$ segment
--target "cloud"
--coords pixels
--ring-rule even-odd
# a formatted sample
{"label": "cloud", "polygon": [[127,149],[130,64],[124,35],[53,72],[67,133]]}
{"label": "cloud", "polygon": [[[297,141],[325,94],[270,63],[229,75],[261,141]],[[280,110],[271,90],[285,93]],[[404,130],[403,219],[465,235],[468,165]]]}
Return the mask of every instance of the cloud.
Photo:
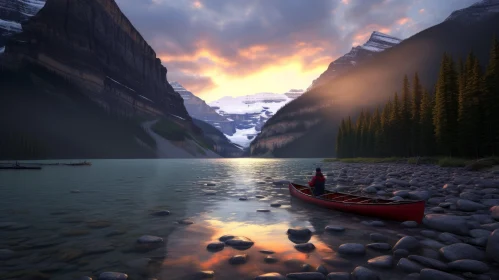
{"label": "cloud", "polygon": [[[212,99],[219,95],[249,94],[260,91],[278,90],[283,92],[291,87],[305,88],[336,58],[349,51],[352,45],[364,44],[374,30],[404,38],[431,24],[438,23],[457,7],[461,8],[472,0],[448,0],[444,1],[422,0],[413,2],[396,0],[316,0],[312,1],[296,0],[183,0],[117,0],[118,5],[155,50],[168,70],[168,78],[176,80],[195,93]],[[265,74],[281,78],[267,79]]]}

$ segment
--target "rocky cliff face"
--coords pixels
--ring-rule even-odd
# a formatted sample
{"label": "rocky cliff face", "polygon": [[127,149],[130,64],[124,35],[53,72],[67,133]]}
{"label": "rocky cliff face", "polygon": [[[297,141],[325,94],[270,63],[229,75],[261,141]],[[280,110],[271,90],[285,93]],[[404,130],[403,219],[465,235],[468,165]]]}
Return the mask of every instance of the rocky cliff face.
{"label": "rocky cliff face", "polygon": [[167,82],[166,77],[167,71],[152,49],[124,15],[114,1],[103,0],[74,1],[70,0],[48,0],[42,10],[28,22],[23,23],[23,33],[14,36],[6,46],[5,52],[19,61],[15,64],[32,63],[42,66],[65,77],[86,90],[91,98],[109,111],[117,111],[126,115],[133,115],[139,113],[157,115],[165,115],[172,114],[186,119],[190,119],[180,97]]}
{"label": "rocky cliff face", "polygon": [[382,52],[399,44],[403,41],[398,38],[376,31],[374,31],[367,42],[363,45],[354,47],[346,54],[332,62],[328,67],[328,69],[317,79],[313,83],[309,88],[325,83],[328,80],[336,77],[360,65],[367,60],[381,52]]}
{"label": "rocky cliff face", "polygon": [[184,101],[184,105],[188,112],[191,117],[200,120],[209,124],[215,127],[225,134],[229,135],[233,135],[235,132],[235,122],[232,120],[230,120],[226,117],[220,115],[202,99],[196,96],[191,92],[185,89],[180,83],[176,82],[172,82],[169,84],[173,87],[174,91],[180,94]]}
{"label": "rocky cliff face", "polygon": [[493,16],[499,12],[499,0],[481,0],[474,4],[469,7],[459,10],[453,12],[445,21],[454,20],[460,20],[466,22],[471,22],[481,20],[485,18]]}
{"label": "rocky cliff face", "polygon": [[31,17],[37,14],[41,8],[45,5],[45,0],[0,0],[0,49],[4,50],[3,49],[8,38],[9,37],[22,31],[21,23],[26,21]]}

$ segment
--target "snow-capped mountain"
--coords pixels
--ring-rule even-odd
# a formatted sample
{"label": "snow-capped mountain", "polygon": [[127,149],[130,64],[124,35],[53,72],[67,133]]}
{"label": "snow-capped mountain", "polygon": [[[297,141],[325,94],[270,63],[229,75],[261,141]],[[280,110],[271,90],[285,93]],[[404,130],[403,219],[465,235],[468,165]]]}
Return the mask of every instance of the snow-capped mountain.
{"label": "snow-capped mountain", "polygon": [[283,94],[269,93],[260,93],[252,95],[233,97],[227,96],[208,104],[219,114],[235,122],[236,132],[232,135],[226,135],[232,142],[244,147],[248,147],[251,142],[261,130],[266,121],[271,117],[281,108],[286,104],[302,95],[304,91],[302,90],[293,89]]}
{"label": "snow-capped mountain", "polygon": [[0,52],[2,52],[7,38],[12,35],[18,33],[22,31],[21,23],[26,20],[35,15],[43,8],[45,4],[45,0],[0,0]]}
{"label": "snow-capped mountain", "polygon": [[469,22],[472,21],[480,20],[486,17],[499,13],[499,0],[483,0],[478,2],[477,2],[466,8],[459,10],[454,11],[445,21],[457,19]]}
{"label": "snow-capped mountain", "polygon": [[327,69],[318,79],[314,80],[312,84],[308,89],[319,84],[324,81],[331,79],[351,69],[374,55],[401,43],[404,40],[376,31],[374,31],[367,42],[362,45],[354,47],[346,54],[332,62]]}
{"label": "snow-capped mountain", "polygon": [[203,100],[184,88],[180,83],[174,81],[169,83],[173,88],[184,100],[184,104],[190,116],[194,118],[205,122],[213,126],[222,132],[227,135],[233,135],[235,132],[235,125],[234,121],[230,120],[226,117],[220,115]]}

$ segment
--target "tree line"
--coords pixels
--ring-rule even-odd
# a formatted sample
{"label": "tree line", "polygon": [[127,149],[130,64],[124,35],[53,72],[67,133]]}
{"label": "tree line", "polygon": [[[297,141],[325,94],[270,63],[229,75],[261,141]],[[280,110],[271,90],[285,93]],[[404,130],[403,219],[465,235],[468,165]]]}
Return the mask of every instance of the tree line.
{"label": "tree line", "polygon": [[407,74],[403,80],[401,96],[396,92],[382,107],[378,106],[374,111],[362,110],[355,121],[350,117],[341,120],[336,139],[336,153],[338,158],[361,157],[383,157],[436,156],[477,157],[495,155],[499,154],[499,41],[494,38],[487,67],[483,70],[476,56],[471,51],[464,61],[460,59],[457,64],[449,55],[444,54],[440,66],[439,76],[433,92],[424,89],[416,72],[410,83]]}

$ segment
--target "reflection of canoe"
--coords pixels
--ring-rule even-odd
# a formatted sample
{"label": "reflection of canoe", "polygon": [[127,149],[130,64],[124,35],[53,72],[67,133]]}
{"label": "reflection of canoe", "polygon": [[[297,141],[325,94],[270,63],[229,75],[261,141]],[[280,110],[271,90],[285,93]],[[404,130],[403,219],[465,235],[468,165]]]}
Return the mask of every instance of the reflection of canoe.
{"label": "reflection of canoe", "polygon": [[19,166],[0,166],[0,169],[17,170],[39,170],[42,168],[40,167],[35,167]]}
{"label": "reflection of canoe", "polygon": [[326,190],[324,195],[316,197],[311,194],[312,188],[292,183],[289,183],[289,190],[291,195],[304,201],[328,208],[346,212],[392,220],[403,221],[414,221],[421,223],[424,215],[425,201],[394,201],[360,196],[343,193],[338,193],[330,192]]}

